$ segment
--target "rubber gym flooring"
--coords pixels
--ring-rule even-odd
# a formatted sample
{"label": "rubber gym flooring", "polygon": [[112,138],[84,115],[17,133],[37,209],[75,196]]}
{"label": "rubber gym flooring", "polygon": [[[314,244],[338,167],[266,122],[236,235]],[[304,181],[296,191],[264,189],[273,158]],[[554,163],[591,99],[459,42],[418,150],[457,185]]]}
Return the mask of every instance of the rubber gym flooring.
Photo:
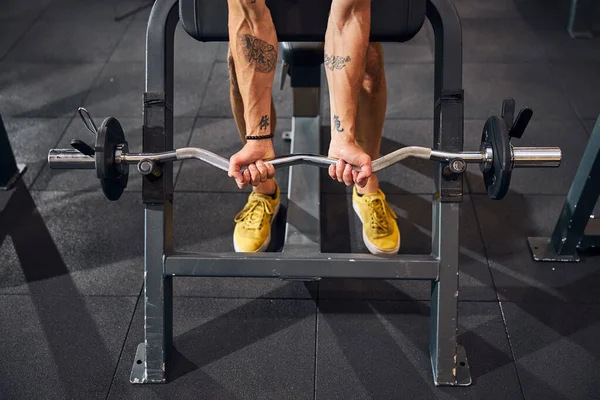
{"label": "rubber gym flooring", "polygon": [[[516,170],[509,196],[498,203],[486,198],[478,166],[469,167],[465,182],[468,193],[461,208],[460,342],[466,346],[474,384],[468,388],[433,387],[428,352],[429,283],[423,282],[356,281],[286,282],[256,279],[175,279],[174,332],[176,349],[169,385],[131,386],[129,376],[137,344],[142,341],[143,315],[141,305],[143,241],[143,219],[140,177],[133,178],[119,203],[109,203],[102,195],[93,171],[50,171],[45,160],[50,147],[67,147],[71,138],[91,139],[76,113],[77,106],[86,106],[98,122],[111,114],[122,122],[132,150],[141,151],[141,104],[144,81],[144,36],[148,2],[137,0],[3,0],[0,12],[0,108],[17,160],[29,168],[0,219],[0,399],[392,399],[600,399],[600,258],[588,258],[578,264],[539,264],[532,262],[525,237],[550,234],[600,109],[600,39],[572,40],[566,31],[569,0],[454,0],[464,26],[465,150],[477,149],[485,117],[499,113],[503,97],[509,96],[534,109],[534,118],[520,143],[524,146],[561,146],[565,160],[558,170]],[[200,146],[227,157],[240,148],[227,97],[226,44],[194,42],[179,28],[176,40],[175,146]],[[431,33],[426,25],[411,43],[385,45],[389,98],[382,154],[405,145],[431,146],[433,73]],[[175,241],[180,250],[232,251],[233,218],[246,199],[223,173],[189,160],[176,166]],[[381,173],[381,184],[399,218],[405,254],[430,252],[432,163],[409,160]],[[323,251],[366,252],[346,189],[323,178]],[[291,91],[275,91],[278,115],[276,146],[281,155],[290,151],[280,134],[290,127]],[[323,113],[328,117],[327,90],[323,88]],[[286,172],[279,177],[285,190]]]}

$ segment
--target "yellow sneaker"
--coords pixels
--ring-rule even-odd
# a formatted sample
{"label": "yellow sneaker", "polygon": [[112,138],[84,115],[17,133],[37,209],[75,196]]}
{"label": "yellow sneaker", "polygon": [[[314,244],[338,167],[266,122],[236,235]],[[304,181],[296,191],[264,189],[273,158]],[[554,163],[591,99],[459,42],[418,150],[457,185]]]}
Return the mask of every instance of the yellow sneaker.
{"label": "yellow sneaker", "polygon": [[271,238],[271,223],[277,215],[280,205],[280,192],[278,185],[274,197],[253,192],[249,196],[247,204],[241,212],[237,214],[234,220],[236,224],[233,237],[234,246],[235,252],[263,252],[268,248]]}
{"label": "yellow sneaker", "polygon": [[384,193],[379,189],[377,193],[367,194],[359,196],[355,186],[353,192],[353,208],[363,224],[363,240],[369,251],[373,254],[394,254],[398,252],[400,247],[400,233],[396,220],[397,216],[386,201]]}

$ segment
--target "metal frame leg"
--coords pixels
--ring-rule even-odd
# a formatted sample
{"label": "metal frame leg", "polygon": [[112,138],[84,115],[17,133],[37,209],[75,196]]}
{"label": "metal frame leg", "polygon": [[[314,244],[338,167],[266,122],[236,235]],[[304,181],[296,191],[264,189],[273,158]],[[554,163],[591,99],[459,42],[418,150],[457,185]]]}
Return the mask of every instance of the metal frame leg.
{"label": "metal frame leg", "polygon": [[[289,171],[288,202],[287,219],[284,250],[287,253],[295,252],[304,253],[320,253],[320,181],[318,169],[307,166],[292,166]],[[291,153],[299,153],[320,154],[320,135],[321,123],[319,114],[320,108],[320,65],[316,66],[291,66],[290,72],[292,76],[291,82],[293,89],[293,109]],[[298,84],[296,77],[296,73],[310,78]]]}
{"label": "metal frame leg", "polygon": [[592,38],[593,36],[592,29],[594,13],[594,0],[571,0],[571,4],[568,25],[568,32],[572,38]]}
{"label": "metal frame leg", "polygon": [[556,225],[550,238],[546,237],[529,237],[528,241],[534,260],[539,261],[551,261],[576,262],[580,260],[577,250],[582,247],[592,247],[597,244],[599,232],[597,219],[590,217],[600,195],[600,118],[599,116],[591,135]]}
{"label": "metal frame leg", "polygon": [[433,206],[433,219],[435,224],[432,236],[434,253],[441,261],[439,271],[439,279],[432,282],[431,299],[430,344],[430,352],[435,385],[462,386],[467,386],[471,384],[471,379],[468,361],[463,347],[457,344],[458,326],[458,312],[459,232],[459,203],[444,203],[439,200],[435,200]]}
{"label": "metal frame leg", "polygon": [[14,155],[1,115],[0,117],[0,190],[8,190],[12,188],[15,183],[26,170],[26,164],[17,164]]}
{"label": "metal frame leg", "polygon": [[[439,279],[432,282],[430,337],[430,354],[435,385],[466,386],[472,384],[468,363],[464,349],[457,344],[458,329],[459,217],[459,207],[462,201],[463,183],[462,178],[454,181],[447,181],[443,175],[443,165],[439,164],[436,168],[435,179],[436,190],[433,206],[432,231],[432,255],[440,260]],[[427,16],[432,25],[435,37],[434,138],[433,148],[445,151],[460,152],[463,147],[463,119],[464,99],[462,85],[462,31],[459,17],[452,3],[444,0],[429,0],[427,6]]]}
{"label": "metal frame leg", "polygon": [[[171,163],[165,163],[158,179],[146,177],[143,182],[142,194],[145,205],[145,249],[144,272],[144,330],[145,340],[138,347],[130,379],[131,383],[165,383],[167,379],[168,362],[172,346],[172,277],[165,274],[165,258],[173,252],[173,167]],[[173,109],[174,47],[175,29],[179,18],[177,0],[158,0],[153,7],[148,24],[147,33],[146,72],[146,90],[144,101],[143,152],[161,152],[173,149]]]}

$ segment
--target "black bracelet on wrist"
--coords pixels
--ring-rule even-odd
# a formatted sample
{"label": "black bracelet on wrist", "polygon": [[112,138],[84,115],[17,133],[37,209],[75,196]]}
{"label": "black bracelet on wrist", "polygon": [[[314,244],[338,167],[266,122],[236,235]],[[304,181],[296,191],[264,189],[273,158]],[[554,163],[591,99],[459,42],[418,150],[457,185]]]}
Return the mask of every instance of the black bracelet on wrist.
{"label": "black bracelet on wrist", "polygon": [[274,137],[274,134],[272,133],[268,135],[250,136],[246,136],[244,137],[248,140],[255,140],[270,139]]}

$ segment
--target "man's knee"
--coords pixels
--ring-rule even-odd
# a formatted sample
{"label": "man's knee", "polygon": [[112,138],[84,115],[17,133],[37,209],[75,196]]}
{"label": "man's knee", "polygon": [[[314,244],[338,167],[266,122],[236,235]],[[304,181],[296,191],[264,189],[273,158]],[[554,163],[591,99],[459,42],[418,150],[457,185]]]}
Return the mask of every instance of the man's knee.
{"label": "man's knee", "polygon": [[377,89],[383,83],[385,75],[384,66],[383,49],[380,43],[370,43],[367,51],[366,58],[365,73],[363,83],[363,88],[368,91]]}

